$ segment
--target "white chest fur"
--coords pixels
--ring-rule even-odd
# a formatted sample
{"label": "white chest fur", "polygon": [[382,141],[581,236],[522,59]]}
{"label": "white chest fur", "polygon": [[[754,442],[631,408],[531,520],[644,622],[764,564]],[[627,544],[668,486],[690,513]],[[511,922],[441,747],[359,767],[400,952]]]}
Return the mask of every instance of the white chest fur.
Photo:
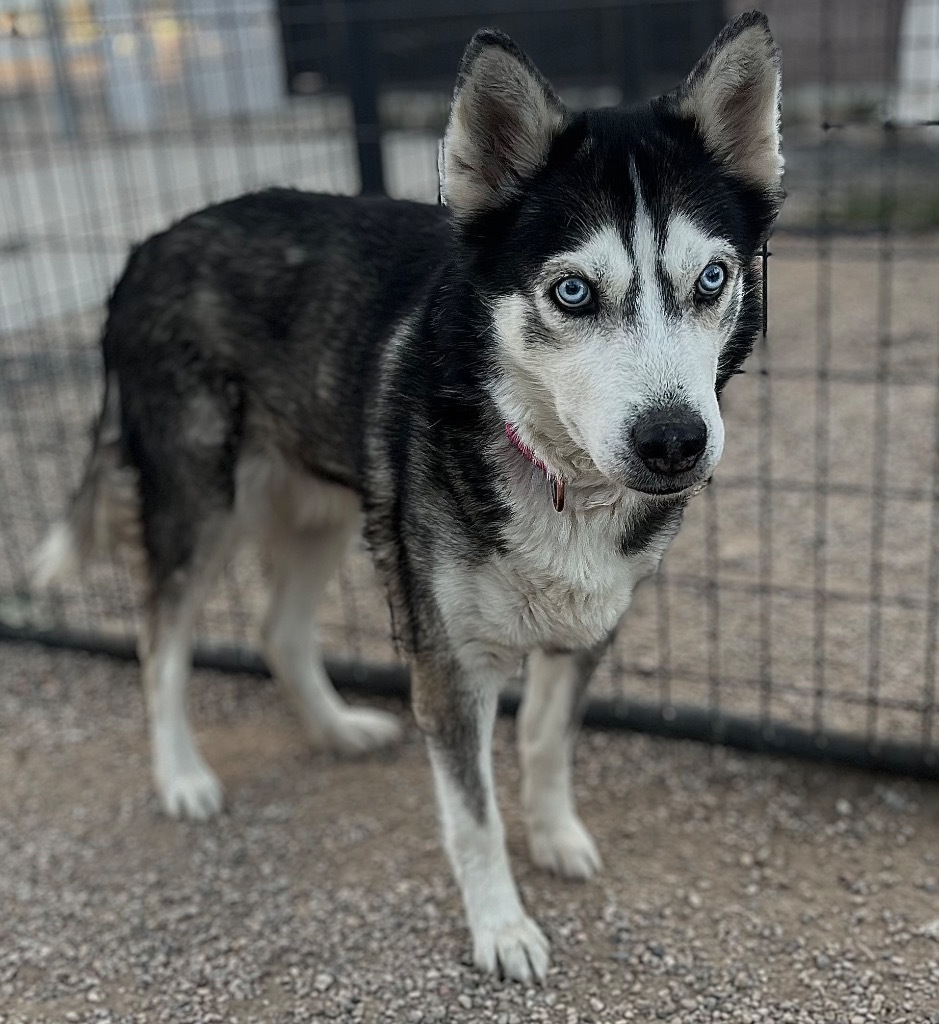
{"label": "white chest fur", "polygon": [[537,486],[518,504],[503,532],[505,551],[493,553],[475,567],[451,562],[438,577],[437,598],[452,643],[457,647],[480,644],[522,653],[538,647],[585,648],[603,640],[629,607],[635,584],[655,570],[671,536],[654,541],[631,557],[622,554],[622,540],[633,510],[626,505],[586,508],[576,494],[570,496],[564,513],[555,512],[542,486]]}

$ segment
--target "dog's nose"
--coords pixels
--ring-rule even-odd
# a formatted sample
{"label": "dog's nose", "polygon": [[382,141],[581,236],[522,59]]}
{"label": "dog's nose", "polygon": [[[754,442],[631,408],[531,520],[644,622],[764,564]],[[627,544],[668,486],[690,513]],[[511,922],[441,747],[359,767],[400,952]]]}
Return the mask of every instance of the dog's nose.
{"label": "dog's nose", "polygon": [[632,440],[634,448],[646,467],[656,474],[671,476],[690,471],[698,462],[706,447],[708,438],[706,425],[700,415],[686,408],[672,407],[653,411],[642,416],[633,428]]}

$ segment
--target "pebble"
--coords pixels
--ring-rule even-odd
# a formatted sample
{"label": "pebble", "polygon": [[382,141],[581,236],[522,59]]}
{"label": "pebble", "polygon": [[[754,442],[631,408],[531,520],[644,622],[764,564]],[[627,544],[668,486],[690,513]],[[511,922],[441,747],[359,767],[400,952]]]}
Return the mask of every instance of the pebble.
{"label": "pebble", "polygon": [[[229,784],[230,807],[218,821],[203,825],[167,822],[150,795],[137,670],[108,661],[7,647],[0,696],[0,720],[16,722],[26,759],[17,770],[9,747],[0,743],[0,770],[8,812],[0,812],[0,904],[9,941],[0,944],[0,1014],[11,1024],[134,1024],[180,1020],[250,1024],[311,1024],[322,1021],[381,1024],[782,1024],[927,1022],[935,1012],[937,918],[908,910],[929,905],[921,883],[936,876],[938,806],[928,789],[905,783],[907,847],[885,846],[896,812],[859,776],[848,813],[831,820],[832,790],[843,783],[838,772],[638,736],[585,733],[577,757],[585,823],[594,829],[608,868],[598,882],[576,886],[547,876],[527,864],[515,789],[511,723],[498,725],[496,747],[509,844],[523,898],[553,942],[551,971],[544,986],[524,987],[483,978],[471,967],[471,947],[439,839],[423,745],[415,732],[395,754],[357,764],[308,752],[275,687],[244,679],[198,674],[192,692],[206,754]],[[873,882],[860,910],[838,874]],[[37,679],[62,678],[54,702],[38,693]],[[878,881],[882,869],[897,878],[892,889]]]}

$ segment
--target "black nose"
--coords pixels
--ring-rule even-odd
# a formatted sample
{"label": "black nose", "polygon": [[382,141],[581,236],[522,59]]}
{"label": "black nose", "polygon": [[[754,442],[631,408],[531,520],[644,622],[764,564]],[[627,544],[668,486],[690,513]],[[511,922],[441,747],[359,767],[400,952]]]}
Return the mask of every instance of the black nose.
{"label": "black nose", "polygon": [[702,418],[690,409],[679,407],[667,407],[644,414],[634,426],[632,436],[633,446],[646,467],[657,474],[673,476],[692,470],[704,452],[707,442],[707,428]]}

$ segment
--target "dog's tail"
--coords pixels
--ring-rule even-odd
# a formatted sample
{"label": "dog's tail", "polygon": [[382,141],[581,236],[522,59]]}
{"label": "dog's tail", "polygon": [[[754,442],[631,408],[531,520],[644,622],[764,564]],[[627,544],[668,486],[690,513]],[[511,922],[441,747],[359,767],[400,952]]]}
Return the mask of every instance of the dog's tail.
{"label": "dog's tail", "polygon": [[32,556],[29,577],[36,588],[48,587],[80,569],[91,557],[112,550],[119,542],[139,543],[140,536],[138,491],[135,471],[124,460],[121,433],[121,415],[118,383],[114,374],[108,374],[102,409],[95,426],[93,446],[81,483],[73,496],[66,517],[53,525]]}

